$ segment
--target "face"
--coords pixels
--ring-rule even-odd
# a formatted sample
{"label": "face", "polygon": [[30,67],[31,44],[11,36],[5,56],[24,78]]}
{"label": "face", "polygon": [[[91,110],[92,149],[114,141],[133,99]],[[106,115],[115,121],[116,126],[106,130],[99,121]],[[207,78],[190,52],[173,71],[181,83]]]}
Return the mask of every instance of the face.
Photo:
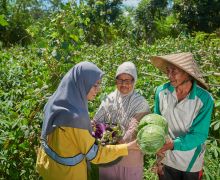
{"label": "face", "polygon": [[189,80],[190,76],[185,72],[177,67],[173,65],[168,65],[167,69],[166,67],[167,73],[167,75],[169,79],[172,86],[176,87],[182,84],[184,83],[182,82]]}
{"label": "face", "polygon": [[134,79],[131,75],[124,73],[122,75],[121,73],[118,77],[117,75],[116,81],[117,89],[121,92],[119,93],[125,94],[125,95],[130,93],[133,89],[134,85]]}
{"label": "face", "polygon": [[87,95],[87,100],[90,101],[94,100],[94,99],[99,91],[100,91],[101,81],[102,80],[100,80],[96,81],[96,82],[92,87]]}

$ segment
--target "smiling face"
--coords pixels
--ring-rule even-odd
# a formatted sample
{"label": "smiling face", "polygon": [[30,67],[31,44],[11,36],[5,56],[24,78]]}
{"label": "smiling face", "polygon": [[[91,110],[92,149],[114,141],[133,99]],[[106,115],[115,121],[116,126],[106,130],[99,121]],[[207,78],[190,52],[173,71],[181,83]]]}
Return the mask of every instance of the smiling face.
{"label": "smiling face", "polygon": [[119,92],[125,95],[130,93],[133,90],[134,86],[134,79],[131,75],[124,73],[119,75],[118,75],[116,79],[116,85]]}
{"label": "smiling face", "polygon": [[175,88],[187,81],[190,80],[190,75],[188,74],[184,71],[177,67],[173,65],[168,65],[166,69],[167,71],[167,75],[170,81],[171,85],[175,87]]}
{"label": "smiling face", "polygon": [[96,82],[92,87],[88,93],[87,96],[87,100],[90,101],[94,100],[94,99],[99,91],[100,91],[101,81],[102,80],[100,80],[96,81]]}

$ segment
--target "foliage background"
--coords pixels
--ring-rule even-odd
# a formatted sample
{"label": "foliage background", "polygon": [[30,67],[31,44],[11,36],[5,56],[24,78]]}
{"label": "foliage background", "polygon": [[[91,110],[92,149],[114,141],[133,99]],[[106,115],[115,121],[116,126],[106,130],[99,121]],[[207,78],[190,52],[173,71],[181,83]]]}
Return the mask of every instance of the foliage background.
{"label": "foliage background", "polygon": [[[106,73],[102,83],[102,91],[94,102],[89,103],[90,116],[92,118],[103,97],[114,89],[114,76],[118,65],[125,61],[133,61],[138,68],[138,81],[135,89],[146,98],[153,110],[154,92],[157,86],[167,81],[163,74],[152,66],[149,59],[153,55],[160,55],[172,53],[191,51],[203,71],[204,76],[210,87],[210,91],[215,99],[215,108],[213,113],[205,158],[204,171],[204,179],[216,180],[220,178],[220,97],[220,58],[219,15],[216,10],[220,3],[213,0],[205,14],[203,9],[207,7],[207,1],[193,1],[188,5],[181,1],[173,1],[173,7],[168,1],[142,0],[136,8],[122,7],[122,0],[81,1],[77,6],[75,0],[65,4],[58,0],[47,1],[47,5],[41,1],[34,0],[30,1],[23,0],[12,3],[6,0],[1,0],[0,23],[0,123],[0,179],[40,179],[35,169],[36,156],[43,117],[42,110],[49,96],[54,92],[63,76],[72,66],[81,61],[92,61]],[[144,179],[158,179],[150,170],[156,157],[145,155],[145,172]],[[192,27],[187,11],[192,13],[196,11],[209,22],[202,26],[199,19],[194,19],[197,25]],[[97,179],[97,166],[93,166],[90,175],[90,179]],[[208,18],[210,15],[208,11],[212,12],[212,18]],[[184,13],[179,14],[181,7]],[[201,28],[210,26],[210,28],[204,29]],[[190,8],[193,3],[194,10]],[[23,21],[24,17],[28,21]]]}

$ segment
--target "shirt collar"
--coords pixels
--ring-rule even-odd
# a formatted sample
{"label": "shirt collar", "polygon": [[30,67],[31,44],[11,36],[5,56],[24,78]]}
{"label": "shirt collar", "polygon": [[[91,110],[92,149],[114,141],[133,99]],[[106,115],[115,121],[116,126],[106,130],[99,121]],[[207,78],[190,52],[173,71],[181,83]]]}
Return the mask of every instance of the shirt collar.
{"label": "shirt collar", "polygon": [[168,89],[172,94],[174,90],[174,88],[170,83],[169,81],[168,85]]}
{"label": "shirt collar", "polygon": [[195,99],[196,93],[197,82],[194,80],[192,86],[192,88],[189,94],[189,99]]}
{"label": "shirt collar", "polygon": [[[188,96],[188,99],[194,99],[196,95],[196,89],[197,83],[194,79],[192,86],[192,88]],[[175,89],[170,83],[169,81],[168,86],[168,90],[172,93],[173,93]]]}

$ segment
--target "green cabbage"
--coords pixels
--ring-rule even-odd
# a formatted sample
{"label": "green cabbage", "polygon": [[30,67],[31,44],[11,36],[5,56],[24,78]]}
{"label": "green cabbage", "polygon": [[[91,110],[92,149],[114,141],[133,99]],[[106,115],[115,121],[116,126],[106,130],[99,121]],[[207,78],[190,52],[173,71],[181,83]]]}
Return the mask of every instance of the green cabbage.
{"label": "green cabbage", "polygon": [[166,138],[168,134],[168,124],[165,118],[160,115],[156,114],[148,114],[142,118],[138,126],[138,128],[137,141],[143,153],[150,154],[156,154],[157,151],[161,148],[162,148],[166,140]]}
{"label": "green cabbage", "polygon": [[157,151],[163,146],[165,142],[166,134],[162,127],[161,127],[157,125],[152,124],[148,124],[148,125],[142,128],[141,129],[138,133],[137,136],[137,141],[142,152],[148,154],[156,154]]}
{"label": "green cabbage", "polygon": [[165,133],[168,134],[168,125],[167,121],[163,116],[156,114],[149,114],[145,116],[141,119],[141,120],[138,126],[138,131],[139,131],[144,127],[149,124],[154,124],[160,126],[164,129]]}

